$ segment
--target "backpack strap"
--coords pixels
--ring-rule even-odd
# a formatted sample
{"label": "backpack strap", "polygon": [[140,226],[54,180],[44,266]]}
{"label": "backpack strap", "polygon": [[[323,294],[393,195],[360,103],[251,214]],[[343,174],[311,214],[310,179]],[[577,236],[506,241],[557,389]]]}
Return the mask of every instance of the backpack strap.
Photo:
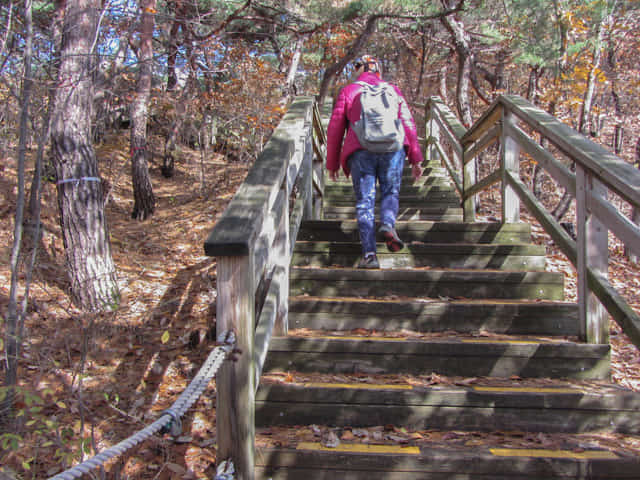
{"label": "backpack strap", "polygon": [[354,83],[366,88],[367,87],[381,87],[385,88],[391,85],[387,82],[380,82],[376,84],[372,84],[362,81],[356,81]]}

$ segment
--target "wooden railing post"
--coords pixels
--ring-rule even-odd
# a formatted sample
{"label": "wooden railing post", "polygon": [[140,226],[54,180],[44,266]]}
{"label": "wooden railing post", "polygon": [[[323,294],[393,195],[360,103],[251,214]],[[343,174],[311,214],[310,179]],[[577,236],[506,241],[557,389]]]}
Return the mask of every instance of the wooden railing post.
{"label": "wooden railing post", "polygon": [[503,109],[502,119],[503,127],[501,136],[502,154],[501,166],[502,170],[502,223],[518,223],[520,219],[520,201],[518,196],[507,180],[506,172],[509,171],[515,178],[519,178],[519,171],[520,167],[519,162],[520,152],[520,148],[518,144],[509,134],[509,126],[515,125],[515,117],[512,112],[507,109]]}
{"label": "wooden railing post", "polygon": [[313,186],[313,163],[312,159],[313,155],[312,138],[312,125],[305,125],[304,131],[309,133],[301,140],[302,146],[301,154],[303,155],[301,167],[301,170],[309,172],[304,185],[306,201],[304,207],[303,220],[312,219],[314,211],[314,198],[315,194]]}
{"label": "wooden railing post", "polygon": [[606,201],[607,195],[607,190],[604,185],[580,165],[576,163],[576,211],[577,233],[577,262],[579,318],[582,338],[588,342],[601,344],[609,342],[609,334],[608,315],[605,309],[596,296],[588,287],[588,269],[603,278],[608,278],[608,233],[607,229],[596,216],[592,215],[588,207],[589,196],[598,197]]}
{"label": "wooden railing post", "polygon": [[275,259],[274,272],[272,282],[276,282],[278,286],[278,294],[276,316],[273,334],[281,336],[285,336],[288,332],[288,317],[290,264],[291,260],[290,239],[289,200],[289,193],[286,179],[282,187],[285,189],[285,202],[283,202],[282,213],[273,246]]}
{"label": "wooden railing post", "polygon": [[[640,256],[628,249],[624,249],[627,251],[627,255],[629,259],[630,263],[636,266],[640,266]],[[640,208],[634,207],[632,210],[632,217],[631,219],[634,224],[640,226]]]}
{"label": "wooden railing post", "polygon": [[[463,172],[463,194],[469,191],[474,186],[476,181],[477,159],[473,158],[465,163],[463,155],[461,159],[463,166],[462,168]],[[476,200],[475,196],[472,195],[465,199],[462,206],[463,208],[463,216],[464,222],[475,222]]]}
{"label": "wooden railing post", "polygon": [[434,108],[432,101],[428,101],[426,105],[426,110],[425,114],[427,129],[426,134],[427,142],[425,155],[427,162],[441,161],[436,145],[440,143],[440,129],[438,124],[434,117],[433,107]]}
{"label": "wooden railing post", "polygon": [[[324,175],[324,157],[317,157],[313,155],[313,151],[309,152],[311,158],[311,172],[312,184],[315,183],[320,190],[324,193],[324,184],[325,180]],[[323,215],[323,196],[318,193],[315,188],[312,188],[312,213],[310,219],[321,219]],[[323,153],[325,153],[326,148],[323,144]]]}
{"label": "wooden railing post", "polygon": [[252,480],[254,476],[255,420],[255,379],[253,358],[254,342],[254,318],[255,298],[253,256],[250,251],[248,255],[219,257],[217,263],[217,285],[216,328],[218,335],[227,331],[232,331],[236,334],[237,348],[240,352],[236,361],[225,362],[218,373],[216,381],[216,397],[217,457],[222,460],[231,459],[235,467],[237,480]]}

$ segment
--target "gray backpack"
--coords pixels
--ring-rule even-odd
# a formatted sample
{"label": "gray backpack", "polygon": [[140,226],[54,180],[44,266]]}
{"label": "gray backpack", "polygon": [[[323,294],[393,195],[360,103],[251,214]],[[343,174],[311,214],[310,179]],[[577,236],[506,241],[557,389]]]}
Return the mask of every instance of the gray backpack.
{"label": "gray backpack", "polygon": [[403,148],[405,133],[399,114],[401,99],[392,85],[383,82],[377,85],[372,85],[361,81],[356,83],[362,86],[360,97],[362,108],[361,118],[351,125],[362,147],[369,151],[379,153],[398,151]]}

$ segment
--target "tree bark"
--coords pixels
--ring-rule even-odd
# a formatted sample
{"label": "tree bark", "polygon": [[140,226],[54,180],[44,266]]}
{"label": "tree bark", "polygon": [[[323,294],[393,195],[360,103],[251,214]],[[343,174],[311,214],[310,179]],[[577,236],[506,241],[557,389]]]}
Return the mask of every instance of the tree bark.
{"label": "tree bark", "polygon": [[145,0],[141,3],[142,17],[140,31],[140,43],[138,51],[138,64],[139,68],[136,91],[136,96],[131,107],[131,154],[132,180],[134,196],[134,205],[132,213],[132,218],[142,221],[151,216],[155,209],[155,200],[147,163],[147,129],[148,105],[151,89],[153,53],[152,40],[154,25],[154,17],[156,9],[156,0]]}
{"label": "tree bark", "polygon": [[24,317],[28,292],[28,285],[23,301],[23,308],[19,312],[18,303],[19,260],[22,244],[23,226],[25,199],[25,171],[29,107],[33,80],[31,71],[33,34],[32,11],[31,0],[25,0],[24,9],[24,68],[20,99],[22,108],[20,116],[20,124],[18,154],[18,193],[16,201],[16,208],[13,245],[11,255],[11,277],[9,299],[6,316],[6,344],[5,348],[6,360],[6,372],[4,385],[9,387],[6,395],[0,404],[0,418],[2,424],[7,424],[9,419],[13,417],[13,405],[15,394],[14,388],[17,384],[18,378],[18,365],[23,333]]}
{"label": "tree bark", "polygon": [[295,83],[295,79],[302,53],[302,49],[305,42],[305,38],[301,36],[296,40],[296,43],[293,55],[289,69],[285,86],[283,91],[283,95],[280,103],[284,105],[296,94]]}
{"label": "tree bark", "polygon": [[97,33],[97,13],[100,9],[100,2],[96,0],[78,0],[66,3],[58,84],[52,115],[51,135],[53,159],[57,177],[58,203],[66,258],[71,284],[71,296],[74,303],[81,309],[88,312],[111,310],[117,307],[119,299],[115,268],[112,258],[104,207],[102,183],[99,177],[96,157],[92,143],[91,130],[94,68],[96,62],[91,50]]}
{"label": "tree bark", "polygon": [[[532,103],[537,106],[539,102],[539,88],[538,84],[542,69],[537,66],[530,66],[529,78],[527,92],[527,99]],[[542,171],[540,164],[536,162],[533,170],[531,187],[533,193],[536,198],[540,199],[542,187],[542,179],[541,175]],[[555,104],[551,102],[549,109],[549,113],[553,115],[555,108]],[[546,141],[544,137],[540,139],[540,145],[544,148]]]}
{"label": "tree bark", "polygon": [[[169,40],[167,64],[167,84],[166,89],[169,93],[174,90],[177,84],[176,61],[178,53],[177,36],[182,23],[175,19],[171,28]],[[176,15],[178,14],[178,10],[176,7]]]}
{"label": "tree bark", "polygon": [[614,133],[612,141],[612,146],[616,155],[620,155],[623,149],[624,130],[623,121],[623,113],[617,87],[617,65],[616,52],[614,46],[610,44],[607,53],[608,74],[610,82],[610,91],[614,106],[615,115],[614,120],[615,124],[614,129]]}
{"label": "tree bark", "polygon": [[[32,219],[39,215],[40,191],[40,186],[43,174],[44,156],[45,147],[48,143],[50,138],[50,127],[52,106],[54,102],[55,92],[53,85],[50,85],[48,89],[48,100],[47,105],[42,123],[42,129],[38,144],[34,173],[31,184],[28,207],[28,216]],[[51,23],[53,48],[52,49],[53,57],[52,66],[53,70],[51,78],[55,78],[57,74],[57,69],[59,66],[59,57],[62,33],[62,24],[64,17],[64,6],[61,0],[56,0],[55,4],[56,8],[54,17]]]}
{"label": "tree bark", "polygon": [[175,107],[176,112],[174,120],[171,123],[165,142],[163,161],[161,168],[162,175],[166,178],[170,178],[174,175],[175,154],[178,135],[182,128],[186,117],[186,107],[191,100],[191,93],[195,81],[192,73],[183,89],[179,98],[177,99]]}
{"label": "tree bark", "polygon": [[364,29],[356,39],[347,52],[339,61],[331,65],[325,70],[321,83],[318,96],[318,104],[322,106],[327,95],[330,85],[335,79],[336,75],[340,73],[349,62],[355,58],[370,37],[375,32],[377,21],[380,17],[379,15],[374,15],[368,18]]}
{"label": "tree bark", "polygon": [[[599,70],[601,59],[603,35],[606,29],[604,25],[611,21],[611,16],[608,17],[598,24],[596,33],[596,42],[594,48],[591,67],[588,75],[586,88],[580,112],[578,131],[584,135],[589,124],[595,91],[597,74]],[[565,190],[564,194],[552,212],[553,216],[559,221],[562,219],[569,209],[572,198],[569,192]],[[571,167],[572,171],[575,171],[575,166],[572,162]]]}
{"label": "tree bark", "polygon": [[587,83],[580,114],[578,130],[584,134],[587,130],[593,104],[593,100],[595,93],[596,83],[596,79],[601,63],[601,47],[603,38],[604,26],[600,23],[597,29],[597,39],[593,54],[591,67],[588,74]]}
{"label": "tree bark", "polygon": [[[570,208],[571,202],[573,198],[569,191],[565,189],[565,192],[552,212],[553,217],[560,222]],[[575,162],[571,162],[570,169],[573,173],[576,169]]]}
{"label": "tree bark", "polygon": [[439,80],[439,94],[444,103],[448,105],[448,94],[447,81],[448,67],[445,63],[441,68],[438,74]]}
{"label": "tree bark", "polygon": [[424,82],[424,76],[426,67],[427,47],[427,41],[425,32],[423,32],[421,36],[420,67],[416,86],[414,92],[414,98],[419,98],[421,91],[422,86]]}
{"label": "tree bark", "polygon": [[[473,57],[471,50],[469,37],[464,28],[463,24],[452,16],[443,16],[441,19],[442,23],[452,36],[453,41],[458,58],[458,72],[456,92],[456,105],[463,124],[467,127],[471,126],[473,122],[469,95],[471,79],[471,73]],[[452,8],[450,0],[441,0],[444,8],[448,10]]]}

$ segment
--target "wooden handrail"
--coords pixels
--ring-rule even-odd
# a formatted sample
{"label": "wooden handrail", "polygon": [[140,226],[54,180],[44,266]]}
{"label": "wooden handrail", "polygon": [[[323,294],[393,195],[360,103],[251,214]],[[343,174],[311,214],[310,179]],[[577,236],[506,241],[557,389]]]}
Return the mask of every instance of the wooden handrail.
{"label": "wooden handrail", "polygon": [[[640,171],[550,115],[518,96],[509,95],[499,97],[468,130],[462,131],[462,126],[440,99],[432,98],[427,104],[428,136],[428,157],[440,160],[447,167],[465,203],[482,191],[499,181],[502,185],[502,223],[518,222],[520,200],[532,214],[576,268],[578,273],[578,297],[582,337],[590,343],[608,343],[608,331],[605,310],[611,315],[636,346],[640,348],[640,317],[624,300],[607,279],[608,260],[607,235],[609,230],[620,239],[632,253],[640,254],[640,228],[615,208],[607,199],[607,191],[614,192],[634,209],[640,209]],[[521,150],[538,162],[554,180],[564,187],[576,200],[578,240],[573,240],[520,179],[519,162]],[[498,170],[489,173],[483,179],[475,179],[475,158],[496,141],[500,142],[501,159]],[[533,132],[537,132],[575,164],[576,174],[536,142],[518,126],[521,121]],[[465,207],[465,221],[472,221],[474,213]],[[444,143],[448,143],[455,158],[447,158]],[[464,152],[461,160],[458,152]]]}
{"label": "wooden handrail", "polygon": [[325,143],[319,112],[312,97],[296,97],[235,195],[205,241],[204,248],[206,255],[217,257],[216,330],[235,332],[239,354],[236,361],[224,363],[216,379],[217,395],[216,417],[218,445],[217,457],[220,461],[232,459],[238,479],[254,479],[255,419],[255,394],[272,335],[287,334],[290,259],[299,227],[303,219],[313,219],[322,209],[323,164]]}

